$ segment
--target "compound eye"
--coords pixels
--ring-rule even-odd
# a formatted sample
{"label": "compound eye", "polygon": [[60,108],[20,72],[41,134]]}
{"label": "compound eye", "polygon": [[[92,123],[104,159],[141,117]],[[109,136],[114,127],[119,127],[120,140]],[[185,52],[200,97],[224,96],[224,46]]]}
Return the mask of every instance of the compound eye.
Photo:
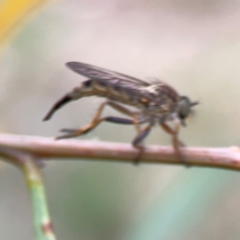
{"label": "compound eye", "polygon": [[186,97],[182,97],[182,99],[180,101],[179,111],[178,116],[179,114],[180,119],[184,119],[187,118],[187,117],[189,114],[191,110],[191,104],[188,98]]}

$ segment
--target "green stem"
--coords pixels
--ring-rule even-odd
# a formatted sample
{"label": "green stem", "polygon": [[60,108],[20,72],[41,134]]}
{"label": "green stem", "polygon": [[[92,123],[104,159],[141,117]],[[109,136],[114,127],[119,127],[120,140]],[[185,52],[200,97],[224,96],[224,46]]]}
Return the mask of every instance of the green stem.
{"label": "green stem", "polygon": [[38,240],[54,240],[56,239],[53,231],[51,221],[49,216],[46,198],[45,191],[40,170],[39,169],[34,160],[31,156],[25,156],[25,158],[22,165],[22,169],[24,173],[27,185],[28,188],[30,192],[33,209],[34,224],[35,234],[35,239]]}

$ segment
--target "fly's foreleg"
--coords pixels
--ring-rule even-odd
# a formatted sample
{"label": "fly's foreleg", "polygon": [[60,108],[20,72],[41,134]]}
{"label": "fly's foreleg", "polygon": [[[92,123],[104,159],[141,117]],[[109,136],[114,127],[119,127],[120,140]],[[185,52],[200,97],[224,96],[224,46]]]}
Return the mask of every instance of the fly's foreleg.
{"label": "fly's foreleg", "polygon": [[180,126],[178,125],[177,124],[174,130],[171,127],[165,123],[162,123],[160,124],[164,131],[171,135],[173,137],[173,141],[174,145],[180,146],[181,147],[185,146],[184,143],[183,143],[178,139],[178,135]]}
{"label": "fly's foreleg", "polygon": [[173,129],[168,125],[166,123],[162,123],[160,124],[163,129],[164,130],[172,136],[172,141],[174,149],[178,159],[187,166],[189,166],[185,159],[180,150],[180,147],[183,147],[184,145],[178,138],[179,128],[180,130],[180,124],[177,124],[175,127],[175,129]]}

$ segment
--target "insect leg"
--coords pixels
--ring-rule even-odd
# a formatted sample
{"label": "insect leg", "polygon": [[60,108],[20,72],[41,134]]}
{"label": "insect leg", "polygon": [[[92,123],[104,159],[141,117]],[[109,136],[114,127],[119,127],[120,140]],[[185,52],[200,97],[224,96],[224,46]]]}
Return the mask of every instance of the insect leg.
{"label": "insect leg", "polygon": [[165,123],[162,123],[160,124],[164,131],[171,135],[173,135],[171,136],[175,139],[173,141],[179,146],[183,146],[181,147],[185,146],[185,144],[181,142],[178,138],[178,134],[180,126],[178,125],[177,125],[175,130],[173,130],[170,126]]}
{"label": "insect leg", "polygon": [[143,129],[135,138],[132,142],[132,145],[139,150],[139,152],[137,156],[134,161],[135,164],[138,164],[139,163],[141,158],[144,151],[144,146],[140,145],[141,143],[148,134],[149,134],[152,127],[152,125],[149,125]]}
{"label": "insect leg", "polygon": [[111,117],[105,117],[105,121],[114,123],[125,124],[134,124],[134,121],[131,119],[129,119],[116,117],[109,116]]}
{"label": "insect leg", "polygon": [[77,129],[63,129],[60,131],[66,133],[55,138],[58,139],[69,138],[78,136],[84,134],[88,132],[94,128],[99,124],[104,121],[115,122],[113,123],[131,124],[135,124],[133,120],[129,119],[120,118],[114,117],[106,117],[100,118],[100,116],[105,106],[108,105],[123,113],[130,115],[131,111],[115,103],[111,102],[104,102],[106,103],[102,103],[96,113],[91,123],[84,127]]}
{"label": "insect leg", "polygon": [[109,101],[105,103],[107,104],[119,112],[120,112],[124,114],[129,116],[133,116],[133,114],[134,112],[123,106],[115,102]]}
{"label": "insect leg", "polygon": [[56,138],[57,139],[69,138],[79,136],[88,132],[94,128],[100,123],[105,120],[104,118],[100,119],[99,118],[104,108],[108,103],[109,102],[104,102],[106,103],[102,103],[96,113],[91,123],[84,127],[82,127],[78,129],[62,129],[59,131],[66,133],[62,135],[61,135]]}
{"label": "insect leg", "polygon": [[138,133],[142,132],[141,131],[140,125],[138,124],[140,124],[137,118],[138,114],[138,112],[134,112],[123,106],[114,102],[108,102],[108,104],[116,110],[124,114],[132,117],[133,119],[133,123],[135,126]]}
{"label": "insect leg", "polygon": [[184,145],[178,138],[179,128],[180,130],[180,125],[178,124],[176,125],[174,130],[168,125],[165,123],[160,123],[160,124],[163,129],[164,130],[171,135],[172,135],[172,140],[174,149],[176,153],[178,159],[183,163],[188,166],[189,165],[186,161],[184,157],[181,152],[179,147],[185,146]]}

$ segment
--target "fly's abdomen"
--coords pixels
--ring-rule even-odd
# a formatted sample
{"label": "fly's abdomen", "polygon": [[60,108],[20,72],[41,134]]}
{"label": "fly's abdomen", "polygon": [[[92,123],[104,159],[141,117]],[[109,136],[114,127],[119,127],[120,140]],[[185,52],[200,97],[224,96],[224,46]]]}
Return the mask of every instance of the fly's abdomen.
{"label": "fly's abdomen", "polygon": [[122,85],[117,84],[113,84],[110,82],[102,80],[89,80],[84,82],[83,82],[79,90],[80,92],[81,97],[94,95],[95,96],[104,97],[108,99],[120,102],[128,105],[137,106],[142,103],[140,102],[139,101],[139,97],[140,99],[139,93],[134,89],[130,87]]}
{"label": "fly's abdomen", "polygon": [[118,101],[124,103],[124,104],[133,105],[133,106],[137,105],[137,98],[138,98],[136,94],[134,94],[134,91],[125,87],[120,86],[112,84],[109,82],[103,80],[99,80],[89,79],[89,80],[82,82],[79,86],[74,88],[71,92],[68,93],[56,102],[45,117],[44,120],[45,121],[51,118],[54,113],[59,109],[69,102],[73,101],[86,96],[96,96],[108,98],[108,99]]}
{"label": "fly's abdomen", "polygon": [[[80,86],[76,87],[70,92],[65,95],[60,99],[56,102],[47,114],[43,120],[45,121],[50,119],[55,112],[69,102],[76,100],[85,96],[97,95],[96,94],[98,91],[99,93],[99,87],[97,90],[96,85],[96,81],[89,79],[91,80],[84,81]],[[104,92],[104,89],[102,89],[102,92]]]}

